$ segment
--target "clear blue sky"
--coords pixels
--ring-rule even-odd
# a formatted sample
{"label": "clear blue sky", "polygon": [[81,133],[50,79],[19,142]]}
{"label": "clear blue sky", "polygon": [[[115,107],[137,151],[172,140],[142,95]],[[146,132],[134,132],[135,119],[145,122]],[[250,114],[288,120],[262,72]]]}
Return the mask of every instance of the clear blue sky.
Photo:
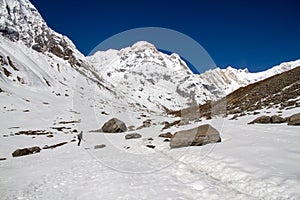
{"label": "clear blue sky", "polygon": [[236,67],[248,67],[250,71],[260,71],[285,61],[300,59],[300,1],[296,0],[281,0],[265,1],[267,0],[225,1],[220,0],[194,1],[187,0],[181,1],[151,0],[152,1],[122,0],[118,1],[114,0],[109,0],[105,1],[99,0],[70,1],[62,0],[29,0],[35,5],[51,28],[69,37],[76,45],[81,52],[86,55],[98,44],[109,37],[126,30],[141,27],[162,27],[176,30],[190,36],[201,44],[211,56],[217,65],[223,68],[229,65]]}

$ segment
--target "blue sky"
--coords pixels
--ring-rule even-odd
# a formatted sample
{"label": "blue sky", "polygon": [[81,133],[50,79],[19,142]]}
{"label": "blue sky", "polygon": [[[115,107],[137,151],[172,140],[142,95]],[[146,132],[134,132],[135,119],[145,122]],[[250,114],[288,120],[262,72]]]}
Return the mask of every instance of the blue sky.
{"label": "blue sky", "polygon": [[223,68],[229,65],[236,67],[248,67],[251,72],[260,71],[285,61],[300,59],[300,1],[294,0],[280,0],[268,1],[264,0],[260,1],[256,0],[248,1],[220,1],[222,0],[192,1],[188,0],[182,1],[168,1],[162,0],[140,1],[134,0],[118,1],[114,0],[104,1],[94,0],[76,1],[54,0],[30,0],[35,5],[51,28],[69,37],[81,52],[86,55],[98,44],[108,38],[120,32],[135,28],[144,27],[162,27],[172,29],[183,33],[194,39],[205,48],[217,65]]}

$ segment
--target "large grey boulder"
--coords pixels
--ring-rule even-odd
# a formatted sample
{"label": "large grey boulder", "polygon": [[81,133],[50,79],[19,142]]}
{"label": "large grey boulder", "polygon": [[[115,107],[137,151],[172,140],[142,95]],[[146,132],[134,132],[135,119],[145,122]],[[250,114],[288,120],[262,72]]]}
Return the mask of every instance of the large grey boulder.
{"label": "large grey boulder", "polygon": [[175,133],[173,137],[171,139],[169,144],[171,148],[175,148],[191,146],[199,146],[204,145],[210,143],[214,143],[221,142],[221,140],[219,132],[209,124],[205,124],[207,125],[202,125],[198,127],[191,129],[180,131]]}
{"label": "large grey boulder", "polygon": [[271,117],[269,116],[261,116],[248,123],[249,124],[253,124],[257,123],[262,124],[266,124],[271,123]]}
{"label": "large grey boulder", "polygon": [[20,149],[15,150],[12,154],[13,157],[16,157],[28,155],[38,153],[41,151],[41,148],[37,146],[33,147],[32,147]]}
{"label": "large grey boulder", "polygon": [[270,120],[271,120],[271,123],[282,123],[286,122],[286,119],[281,117],[277,115],[273,115]]}
{"label": "large grey boulder", "polygon": [[288,120],[288,125],[292,125],[299,126],[300,124],[300,113],[296,113],[298,114],[295,114],[289,117]]}
{"label": "large grey boulder", "polygon": [[105,123],[102,127],[102,131],[108,133],[118,133],[127,131],[127,129],[126,124],[122,121],[116,118],[113,118],[111,119]]}

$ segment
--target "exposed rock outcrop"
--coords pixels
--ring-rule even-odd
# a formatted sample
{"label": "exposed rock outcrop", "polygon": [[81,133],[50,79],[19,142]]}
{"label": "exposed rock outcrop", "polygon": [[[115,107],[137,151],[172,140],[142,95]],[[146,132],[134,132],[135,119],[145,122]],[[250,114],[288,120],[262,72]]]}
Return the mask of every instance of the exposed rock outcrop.
{"label": "exposed rock outcrop", "polygon": [[289,117],[288,120],[288,125],[300,126],[300,113],[296,113],[298,114],[295,114]]}
{"label": "exposed rock outcrop", "polygon": [[46,145],[42,148],[45,149],[53,149],[57,147],[62,146],[68,143],[69,142],[62,142],[54,145],[52,145],[48,146],[50,145]]}
{"label": "exposed rock outcrop", "polygon": [[157,137],[167,138],[171,138],[174,136],[169,132],[165,133],[158,134],[160,135]]}
{"label": "exposed rock outcrop", "polygon": [[258,117],[252,121],[247,124],[256,124],[254,123],[262,124],[266,124],[271,123],[271,117],[269,116],[262,116]]}
{"label": "exposed rock outcrop", "polygon": [[140,138],[143,136],[137,133],[131,133],[126,135],[125,134],[125,138],[126,140],[131,139],[135,139]]}
{"label": "exposed rock outcrop", "polygon": [[271,123],[285,123],[286,121],[286,119],[281,117],[277,115],[273,115],[271,118]]}
{"label": "exposed rock outcrop", "polygon": [[101,145],[96,145],[95,144],[94,149],[101,149],[106,147],[106,145],[105,144],[99,144]]}
{"label": "exposed rock outcrop", "polygon": [[0,34],[12,41],[19,41],[24,44],[28,47],[33,49],[39,52],[49,52],[65,60],[68,60],[69,63],[73,65],[80,65],[82,54],[78,51],[73,43],[67,37],[57,33],[48,27],[46,23],[37,10],[28,0],[16,1],[12,2],[10,1],[4,0],[1,2],[0,15],[1,19],[0,26]]}
{"label": "exposed rock outcrop", "polygon": [[20,149],[15,150],[12,154],[13,157],[16,157],[28,155],[38,153],[41,151],[41,148],[37,146],[33,146],[35,147],[32,147]]}

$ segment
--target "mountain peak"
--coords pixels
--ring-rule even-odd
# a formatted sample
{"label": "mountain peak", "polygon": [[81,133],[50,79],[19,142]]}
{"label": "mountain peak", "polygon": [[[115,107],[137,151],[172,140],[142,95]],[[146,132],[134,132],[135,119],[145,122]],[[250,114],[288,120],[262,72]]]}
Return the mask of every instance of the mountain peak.
{"label": "mountain peak", "polygon": [[249,72],[248,68],[243,68],[245,69],[239,68],[235,68],[231,66],[228,66],[227,68],[222,71],[231,72],[237,73],[235,72],[242,73],[249,73]]}
{"label": "mountain peak", "polygon": [[147,48],[156,49],[156,48],[153,44],[146,41],[139,41],[135,43],[130,47],[133,49],[143,49]]}

